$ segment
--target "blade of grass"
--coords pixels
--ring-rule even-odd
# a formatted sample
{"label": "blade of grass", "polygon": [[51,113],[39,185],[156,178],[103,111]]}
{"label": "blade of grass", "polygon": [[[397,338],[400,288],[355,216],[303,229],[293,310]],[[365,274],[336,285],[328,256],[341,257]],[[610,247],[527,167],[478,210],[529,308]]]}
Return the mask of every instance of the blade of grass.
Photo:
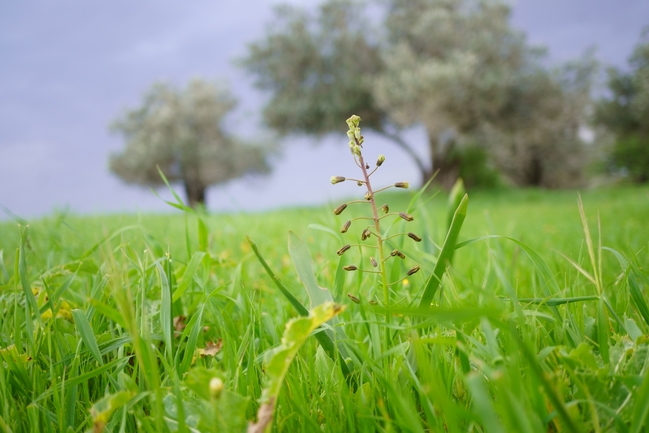
{"label": "blade of grass", "polygon": [[468,196],[466,193],[457,208],[454,215],[453,220],[447,234],[446,238],[434,269],[425,286],[419,306],[422,307],[429,307],[441,284],[442,278],[454,250],[457,239],[463,223],[466,217],[468,202]]}

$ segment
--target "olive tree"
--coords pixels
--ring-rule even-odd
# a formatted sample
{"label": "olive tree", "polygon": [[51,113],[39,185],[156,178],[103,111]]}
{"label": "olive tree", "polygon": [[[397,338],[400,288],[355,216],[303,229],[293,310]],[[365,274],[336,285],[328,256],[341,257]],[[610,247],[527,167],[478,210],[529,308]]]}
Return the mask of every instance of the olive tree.
{"label": "olive tree", "polygon": [[627,171],[632,180],[640,183],[649,181],[649,27],[646,27],[629,60],[630,71],[626,73],[613,68],[608,69],[608,85],[610,96],[598,102],[595,120],[614,134],[614,143],[609,155],[609,168],[616,170],[622,169]]}
{"label": "olive tree", "polygon": [[223,183],[250,173],[265,173],[269,171],[266,148],[245,143],[225,131],[223,127],[224,116],[235,107],[235,100],[227,91],[214,84],[195,78],[182,90],[165,83],[156,83],[146,93],[140,107],[128,111],[112,123],[111,129],[122,135],[125,141],[125,148],[120,152],[110,156],[109,169],[127,183],[152,186],[159,186],[164,183],[158,172],[158,166],[169,181],[183,182],[189,206],[205,205],[205,191],[211,185]]}
{"label": "olive tree", "polygon": [[[383,23],[379,26],[368,17],[382,14],[367,13],[362,3],[342,0],[329,0],[314,13],[288,7],[278,8],[278,19],[263,39],[252,44],[243,64],[256,78],[258,87],[269,92],[271,97],[264,110],[266,123],[281,133],[323,134],[340,130],[340,119],[358,113],[367,127],[389,138],[409,154],[426,180],[439,168],[441,182],[451,184],[458,171],[457,150],[467,143],[478,143],[490,156],[494,164],[516,184],[556,186],[579,179],[582,149],[577,131],[585,121],[591,63],[579,64],[568,72],[547,70],[543,65],[543,50],[529,46],[524,35],[510,27],[510,6],[495,0],[387,0],[383,2]],[[414,125],[423,126],[428,133],[428,160],[421,159],[402,135],[403,129]]]}

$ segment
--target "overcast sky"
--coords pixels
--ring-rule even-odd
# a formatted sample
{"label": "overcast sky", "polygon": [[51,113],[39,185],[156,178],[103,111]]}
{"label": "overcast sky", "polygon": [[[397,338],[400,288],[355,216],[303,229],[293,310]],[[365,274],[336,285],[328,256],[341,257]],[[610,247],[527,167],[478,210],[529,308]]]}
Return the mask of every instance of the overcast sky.
{"label": "overcast sky", "polygon": [[[180,85],[195,76],[226,81],[241,104],[231,117],[232,127],[258,139],[268,135],[249,119],[256,119],[264,96],[252,87],[250,78],[231,61],[246,54],[246,44],[260,38],[273,17],[274,0],[203,0],[183,1],[157,0],[91,2],[84,0],[25,0],[0,3],[0,205],[27,219],[68,207],[76,213],[155,211],[170,209],[147,189],[124,184],[107,170],[107,156],[123,146],[119,136],[109,134],[107,125],[126,108],[135,106],[153,81],[164,79]],[[577,57],[589,47],[596,46],[598,60],[623,68],[644,26],[649,24],[649,0],[521,0],[514,5],[513,25],[526,32],[531,43],[547,46],[553,63]],[[264,179],[243,179],[208,190],[210,210],[255,210],[295,204],[320,203],[354,191],[343,185],[331,186],[329,176],[355,174],[344,136],[338,140],[328,139],[316,146],[310,146],[311,139],[286,140],[283,155],[274,161],[274,174]],[[411,161],[390,145],[368,135],[366,142],[388,156],[389,179],[419,180]],[[423,143],[422,135],[413,130],[410,140]],[[1,206],[0,219],[7,218]],[[295,4],[312,2],[293,0]]]}

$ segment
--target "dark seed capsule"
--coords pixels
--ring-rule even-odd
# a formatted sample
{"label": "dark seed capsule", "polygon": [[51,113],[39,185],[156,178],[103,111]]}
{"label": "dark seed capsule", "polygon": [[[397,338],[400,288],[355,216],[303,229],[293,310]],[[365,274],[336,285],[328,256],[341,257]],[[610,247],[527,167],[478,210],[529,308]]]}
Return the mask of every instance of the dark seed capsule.
{"label": "dark seed capsule", "polygon": [[361,303],[360,299],[350,293],[347,294],[347,295],[349,299],[353,302],[357,304],[359,304]]}
{"label": "dark seed capsule", "polygon": [[337,255],[341,256],[352,247],[348,244],[344,246],[337,251]]}
{"label": "dark seed capsule", "polygon": [[371,236],[371,232],[370,229],[366,229],[362,232],[361,236],[361,240],[363,240],[363,241],[367,239]]}
{"label": "dark seed capsule", "polygon": [[346,271],[356,271],[358,268],[354,265],[348,265],[343,267],[343,269]]}
{"label": "dark seed capsule", "polygon": [[406,181],[402,182],[397,182],[393,185],[398,188],[402,188],[406,189],[409,188],[409,182],[405,182]]}
{"label": "dark seed capsule", "polygon": [[378,265],[377,261],[372,257],[370,257],[370,261],[373,267],[377,267]]}
{"label": "dark seed capsule", "polygon": [[384,214],[390,213],[389,212],[389,206],[386,204],[384,204],[381,208]]}
{"label": "dark seed capsule", "polygon": [[366,163],[365,167],[366,169],[370,169],[370,165]]}
{"label": "dark seed capsule", "polygon": [[407,272],[407,275],[410,276],[416,273],[420,270],[420,268],[419,266],[415,266]]}
{"label": "dark seed capsule", "polygon": [[346,209],[347,205],[347,203],[344,203],[336,208],[333,212],[335,215],[339,215],[340,214]]}
{"label": "dark seed capsule", "polygon": [[402,259],[405,259],[405,254],[396,249],[395,249],[391,252],[391,256],[396,256]]}
{"label": "dark seed capsule", "polygon": [[348,230],[351,224],[351,220],[349,220],[341,227],[340,232],[341,233],[346,233]]}
{"label": "dark seed capsule", "polygon": [[335,184],[340,183],[345,181],[347,179],[343,176],[332,176],[331,179],[330,178],[332,184]]}
{"label": "dark seed capsule", "polygon": [[411,232],[410,231],[407,235],[408,237],[412,239],[416,242],[421,242],[422,240],[422,238],[421,238],[415,234]]}
{"label": "dark seed capsule", "polygon": [[400,212],[399,215],[404,220],[409,222],[414,220],[414,217],[408,213]]}

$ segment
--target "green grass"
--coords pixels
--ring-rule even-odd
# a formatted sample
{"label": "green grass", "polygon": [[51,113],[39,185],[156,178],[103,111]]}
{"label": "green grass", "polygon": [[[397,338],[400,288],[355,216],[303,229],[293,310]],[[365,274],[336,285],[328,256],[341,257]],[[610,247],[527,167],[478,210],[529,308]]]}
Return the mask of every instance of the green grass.
{"label": "green grass", "polygon": [[[458,241],[486,237],[456,250],[431,308],[416,308],[448,231],[446,196],[422,197],[413,207],[414,222],[395,221],[390,232],[415,231],[425,241],[394,240],[408,258],[390,262],[392,282],[417,263],[423,270],[392,288],[392,320],[387,327],[381,305],[382,289],[372,274],[337,273],[341,265],[363,263],[359,250],[353,249],[340,258],[335,251],[361,234],[352,229],[344,236],[337,231],[347,218],[331,214],[333,207],[288,209],[262,213],[200,216],[205,226],[201,230],[198,217],[188,214],[87,216],[57,214],[23,224],[0,222],[0,431],[22,432],[133,431],[244,431],[257,416],[265,378],[264,354],[279,346],[286,323],[299,314],[266,273],[245,237],[249,236],[281,283],[308,309],[309,299],[287,249],[289,229],[307,244],[318,284],[347,307],[320,337],[307,339],[289,368],[277,400],[273,423],[275,431],[447,431],[452,432],[545,431],[644,431],[649,425],[649,312],[647,291],[649,287],[649,188],[618,188],[582,192],[583,206],[591,238],[585,234],[576,191],[508,190],[470,193],[468,213]],[[393,211],[405,210],[411,197],[407,194],[382,194]],[[334,340],[333,351],[344,351],[346,360],[320,346],[325,333]],[[215,376],[223,382],[223,389],[212,386]],[[360,305],[349,300],[348,292],[361,300]],[[344,217],[359,211],[350,207]]]}

